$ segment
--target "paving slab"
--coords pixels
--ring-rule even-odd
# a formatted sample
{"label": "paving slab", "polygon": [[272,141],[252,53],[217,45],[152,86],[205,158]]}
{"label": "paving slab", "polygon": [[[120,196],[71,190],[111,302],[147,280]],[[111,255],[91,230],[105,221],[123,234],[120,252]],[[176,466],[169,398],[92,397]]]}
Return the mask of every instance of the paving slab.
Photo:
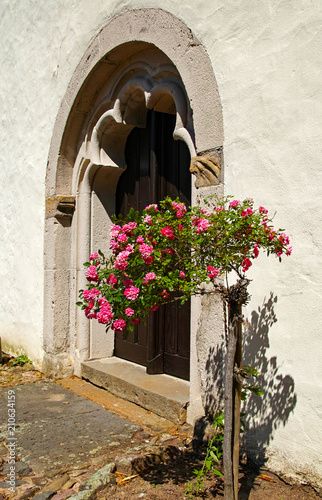
{"label": "paving slab", "polygon": [[[63,386],[47,381],[6,388],[0,388],[0,433],[8,445],[14,442],[16,455],[37,474],[53,473],[65,467],[80,467],[87,462],[89,457],[93,458],[109,452],[114,443],[126,445],[131,439],[134,434],[140,430],[139,426],[125,419],[118,416],[86,398],[74,393]],[[10,436],[8,426],[8,409],[14,409],[15,430]],[[8,394],[15,397],[10,402],[15,404],[8,407]]]}
{"label": "paving slab", "polygon": [[107,390],[116,396],[132,402],[154,413],[171,421],[176,424],[182,424],[186,422],[187,414],[187,408],[189,400],[190,386],[189,382],[164,374],[147,375],[145,367],[115,357],[92,360],[82,363],[82,377],[90,381],[94,384]]}

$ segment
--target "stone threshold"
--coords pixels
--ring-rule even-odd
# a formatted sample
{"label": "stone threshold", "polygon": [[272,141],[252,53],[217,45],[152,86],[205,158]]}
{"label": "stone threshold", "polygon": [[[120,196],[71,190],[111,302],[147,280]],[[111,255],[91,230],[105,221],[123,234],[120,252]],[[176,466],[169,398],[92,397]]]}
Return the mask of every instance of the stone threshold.
{"label": "stone threshold", "polygon": [[81,366],[81,376],[92,383],[107,390],[111,393],[121,398],[134,403],[176,424],[186,423],[188,401],[189,403],[190,382],[183,380],[165,374],[147,375],[145,367],[115,357],[84,361]]}

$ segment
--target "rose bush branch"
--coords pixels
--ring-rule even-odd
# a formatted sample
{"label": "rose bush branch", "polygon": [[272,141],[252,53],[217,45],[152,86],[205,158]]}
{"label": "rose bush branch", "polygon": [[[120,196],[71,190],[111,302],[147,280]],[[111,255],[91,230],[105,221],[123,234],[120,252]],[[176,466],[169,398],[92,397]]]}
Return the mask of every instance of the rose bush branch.
{"label": "rose bush branch", "polygon": [[[292,250],[288,236],[280,229],[274,229],[272,220],[264,207],[255,208],[252,199],[241,201],[228,197],[221,199],[211,197],[204,200],[204,206],[187,207],[177,199],[172,201],[168,196],[157,205],[153,204],[146,207],[142,214],[131,209],[127,216],[116,218],[110,232],[111,257],[107,258],[99,251],[92,254],[86,265],[87,290],[80,290],[80,305],[88,319],[95,319],[115,331],[132,330],[137,323],[161,305],[176,299],[184,303],[192,295],[208,293],[220,293],[224,302],[233,313],[229,314],[228,337],[236,336],[236,326],[240,320],[240,312],[248,297],[246,274],[262,250],[274,255],[281,260],[282,255],[290,255]],[[232,456],[238,456],[239,421],[238,408],[228,426],[227,418],[234,412],[229,410],[225,418],[225,440],[230,450],[224,452],[225,474],[234,490],[233,497],[231,491],[226,498],[237,498],[236,493],[238,466],[235,461],[232,471],[228,472],[228,464],[233,462]],[[234,361],[226,372],[226,388],[232,386],[225,394],[227,408],[232,409],[240,391],[233,378],[233,364],[240,363],[241,353],[234,348]],[[226,427],[230,429],[234,427],[238,434],[227,436]],[[241,341],[234,342],[241,350]],[[233,282],[228,284],[234,275]]]}

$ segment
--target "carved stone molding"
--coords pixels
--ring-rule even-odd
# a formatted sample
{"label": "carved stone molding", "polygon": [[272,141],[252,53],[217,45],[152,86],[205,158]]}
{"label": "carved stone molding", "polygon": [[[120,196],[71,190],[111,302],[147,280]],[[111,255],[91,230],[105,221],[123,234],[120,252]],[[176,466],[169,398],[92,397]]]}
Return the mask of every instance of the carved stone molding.
{"label": "carved stone molding", "polygon": [[60,219],[71,220],[75,209],[75,196],[58,195],[56,196],[46,198],[46,218],[50,218],[54,217],[58,220]]}
{"label": "carved stone molding", "polygon": [[190,169],[189,169],[192,174],[196,176],[195,187],[198,188],[216,185],[220,184],[221,168],[221,159],[219,153],[208,153],[197,156],[191,158]]}

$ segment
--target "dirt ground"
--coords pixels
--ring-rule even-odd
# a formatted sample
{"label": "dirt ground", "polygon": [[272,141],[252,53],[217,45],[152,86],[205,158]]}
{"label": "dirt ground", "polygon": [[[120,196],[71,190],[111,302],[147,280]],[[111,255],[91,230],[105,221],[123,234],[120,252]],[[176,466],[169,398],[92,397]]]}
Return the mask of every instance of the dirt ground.
{"label": "dirt ground", "polygon": [[[186,494],[187,483],[193,484],[194,475],[193,470],[202,466],[200,455],[187,452],[182,457],[142,472],[138,475],[132,474],[134,478],[130,479],[116,473],[116,484],[105,489],[98,493],[95,498],[99,500],[121,500],[135,499],[158,500],[197,498],[203,498],[207,499],[214,498],[223,498],[223,480],[210,474],[203,484],[203,492],[196,494],[194,488]],[[240,470],[240,481],[239,500],[315,500],[322,497],[309,485],[291,484],[269,471],[265,470],[257,470],[253,467],[244,466]]]}
{"label": "dirt ground", "polygon": [[[201,468],[205,451],[205,447],[195,447],[195,441],[179,428],[175,426],[158,435],[152,432],[140,431],[127,449],[115,448],[111,454],[98,460],[96,470],[111,461],[115,461],[117,465],[110,485],[93,495],[91,499],[104,500],[139,499],[154,500],[185,499],[189,498],[186,493],[187,485],[195,483],[193,470]],[[249,464],[241,465],[239,479],[240,485],[239,500],[317,500],[322,496],[309,485],[301,484],[291,484],[286,478],[282,478],[265,469],[257,469]],[[44,378],[42,374],[34,370],[32,366],[16,367],[11,362],[0,366],[0,387],[9,387],[22,384],[39,382]],[[203,481],[203,491],[197,494],[192,485],[189,491],[190,498],[223,498],[223,480],[217,476],[210,475]],[[139,449],[142,456],[149,456],[155,446],[164,451],[160,460],[152,460],[152,465],[147,467],[148,459],[143,466],[126,470],[121,466],[122,458],[130,458],[133,447]],[[79,491],[72,484],[72,473],[69,478],[69,490],[65,484],[53,497],[46,496],[54,500],[63,500],[72,496]],[[21,496],[12,497],[18,500],[29,500],[40,493],[39,487],[30,491],[30,495],[23,491]],[[28,481],[32,484],[40,484],[39,478],[35,478],[29,473]],[[0,500],[10,498],[0,493]],[[61,471],[60,478],[67,471]],[[79,492],[83,489],[80,483]],[[113,411],[113,407],[105,409]]]}

